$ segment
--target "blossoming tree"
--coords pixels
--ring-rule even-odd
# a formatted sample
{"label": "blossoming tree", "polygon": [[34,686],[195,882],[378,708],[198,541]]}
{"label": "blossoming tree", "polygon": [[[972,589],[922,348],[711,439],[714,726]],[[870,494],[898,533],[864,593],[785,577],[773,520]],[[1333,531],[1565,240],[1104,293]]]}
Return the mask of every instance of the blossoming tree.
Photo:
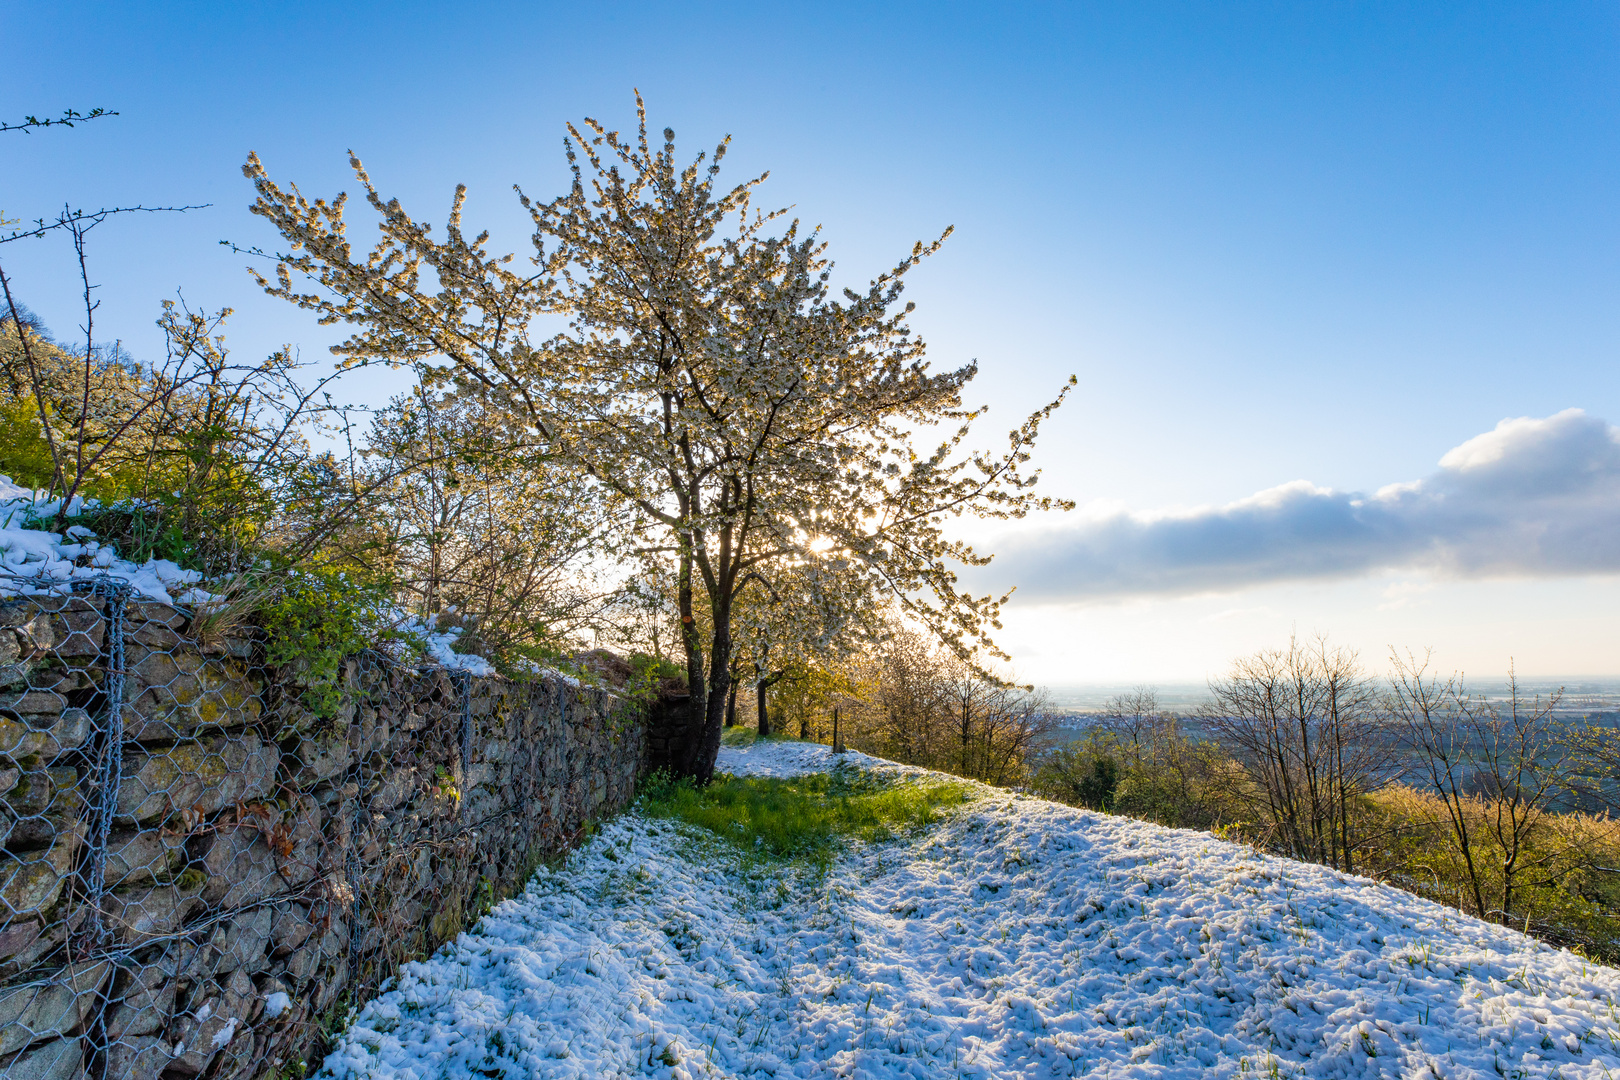
{"label": "blossoming tree", "polygon": [[[732,672],[735,613],[748,590],[811,600],[801,620],[774,620],[809,646],[848,625],[851,610],[889,602],[962,656],[989,649],[1003,598],[959,591],[953,566],[989,560],[945,530],[961,514],[1007,518],[1069,503],[1034,494],[1038,472],[1026,469],[1037,431],[1069,388],[1011,432],[1002,453],[970,449],[966,440],[979,410],[963,407],[962,394],[977,366],[932,373],[901,298],[905,276],[941,244],[921,244],[862,291],[833,291],[825,242],[782,212],[758,213],[751,197],[764,176],[727,188],[716,182],[727,143],[681,167],[670,130],[654,145],[638,95],[638,132],[629,139],[593,120],[569,126],[565,149],[574,177],[570,190],[546,202],[518,193],[533,222],[533,254],[520,273],[513,255],[491,256],[486,232],[470,239],[460,227],[465,188],[458,188],[443,239],[380,194],[356,157],[350,163],[380,223],[372,250],[357,253],[346,234],[345,198],[312,201],[273,181],[256,155],[244,167],[259,196],[254,205],[290,245],[262,283],[269,292],[357,330],[334,351],[351,363],[411,363],[429,380],[502,411],[515,444],[544,448],[521,456],[522,465],[589,477],[621,513],[642,554],[672,559],[692,703],[688,751],[680,771],[704,783],[713,772]],[[947,433],[933,448],[917,448],[922,434],[943,424]]]}

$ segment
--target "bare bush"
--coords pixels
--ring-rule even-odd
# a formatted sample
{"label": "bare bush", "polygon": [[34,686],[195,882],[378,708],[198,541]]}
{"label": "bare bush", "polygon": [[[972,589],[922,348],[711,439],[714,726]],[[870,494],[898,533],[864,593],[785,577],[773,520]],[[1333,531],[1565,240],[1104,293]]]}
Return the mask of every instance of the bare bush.
{"label": "bare bush", "polygon": [[375,417],[365,453],[379,492],[374,520],[386,540],[386,567],[402,604],[414,612],[467,628],[466,644],[503,653],[565,652],[615,619],[620,585],[601,572],[613,546],[613,519],[591,485],[560,470],[518,468],[513,459],[537,451],[515,448],[496,428],[496,420],[471,397],[440,397],[420,387],[397,399]]}
{"label": "bare bush", "polygon": [[1044,696],[934,647],[921,635],[901,631],[868,659],[861,672],[846,734],[848,746],[902,761],[1004,785],[1023,783],[1035,752],[1043,747],[1057,725]]}
{"label": "bare bush", "polygon": [[1321,637],[1307,645],[1292,639],[1285,650],[1266,650],[1236,661],[1228,676],[1211,684],[1213,700],[1200,711],[1204,722],[1244,769],[1253,784],[1244,791],[1275,845],[1301,859],[1353,870],[1356,839],[1352,834],[1353,800],[1389,782],[1396,766],[1379,740],[1378,689],[1352,650],[1330,648]]}
{"label": "bare bush", "polygon": [[1467,904],[1477,916],[1509,924],[1527,917],[1516,908],[1526,891],[1555,885],[1576,868],[1562,844],[1531,844],[1531,837],[1545,826],[1574,778],[1576,755],[1556,714],[1561,692],[1545,700],[1524,695],[1510,667],[1506,704],[1499,705],[1469,692],[1460,674],[1442,678],[1429,671],[1429,658],[1393,653],[1390,705],[1417,760],[1420,783],[1444,807],[1448,838],[1461,865]]}

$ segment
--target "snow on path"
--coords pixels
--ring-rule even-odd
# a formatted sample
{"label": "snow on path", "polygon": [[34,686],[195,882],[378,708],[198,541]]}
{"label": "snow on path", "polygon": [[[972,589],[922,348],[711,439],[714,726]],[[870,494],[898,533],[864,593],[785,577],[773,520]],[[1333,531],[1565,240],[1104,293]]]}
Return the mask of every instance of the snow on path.
{"label": "snow on path", "polygon": [[773,777],[788,777],[817,772],[827,772],[840,762],[860,769],[916,775],[928,775],[928,770],[899,764],[853,751],[836,756],[829,746],[823,744],[784,741],[760,743],[744,748],[722,746],[716,764],[717,771],[737,776],[750,775]]}
{"label": "snow on path", "polygon": [[[848,851],[824,880],[803,871],[748,873],[724,846],[686,829],[630,812],[430,960],[404,965],[397,986],[365,1007],[325,1064],[334,1077],[500,1078],[772,1076],[869,1078],[1122,1076],[1495,1077],[1620,1078],[1620,973],[1365,879],[1268,857],[1200,833],[1161,828],[983,788],[980,797],[922,836]],[[782,742],[723,752],[722,769],[782,776],[829,766],[826,749]],[[921,772],[850,755],[861,766]]]}

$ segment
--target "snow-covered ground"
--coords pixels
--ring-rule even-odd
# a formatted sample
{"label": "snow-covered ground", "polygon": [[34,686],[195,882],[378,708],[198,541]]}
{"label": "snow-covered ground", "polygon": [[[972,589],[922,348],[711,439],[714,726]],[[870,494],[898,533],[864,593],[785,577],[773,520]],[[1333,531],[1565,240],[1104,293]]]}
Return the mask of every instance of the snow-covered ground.
{"label": "snow-covered ground", "polygon": [[[1267,857],[1197,832],[1169,830],[987,789],[924,834],[875,846],[852,845],[824,879],[809,870],[746,871],[725,847],[684,828],[629,812],[429,961],[405,965],[395,987],[365,1007],[325,1063],[336,1077],[495,1078],[774,1076],[786,1077],[1371,1076],[1620,1078],[1620,973],[1365,879]],[[722,753],[722,770],[777,775],[830,767],[826,748],[776,742]],[[862,768],[899,768],[849,754]]]}

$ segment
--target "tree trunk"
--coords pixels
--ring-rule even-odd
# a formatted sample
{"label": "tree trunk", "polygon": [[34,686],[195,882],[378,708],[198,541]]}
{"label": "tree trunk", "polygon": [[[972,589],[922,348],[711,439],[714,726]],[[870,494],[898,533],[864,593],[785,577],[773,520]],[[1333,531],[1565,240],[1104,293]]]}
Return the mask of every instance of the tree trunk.
{"label": "tree trunk", "polygon": [[965,776],[970,776],[968,760],[971,734],[971,707],[967,701],[963,701],[961,710],[960,725],[960,752],[961,756],[960,775]]}
{"label": "tree trunk", "polygon": [[768,689],[783,677],[786,672],[778,671],[769,675],[761,673],[756,684],[758,725],[759,737],[769,737],[772,733],[768,710]]}
{"label": "tree trunk", "polygon": [[[677,594],[678,609],[681,620],[681,636],[687,662],[688,685],[690,694],[684,744],[673,762],[677,776],[688,777],[705,784],[713,769],[713,756],[709,756],[706,769],[702,768],[704,735],[708,710],[706,675],[702,644],[693,614],[692,555],[683,551],[680,560]],[[724,663],[717,660],[717,665],[724,671]]]}
{"label": "tree trunk", "polygon": [[712,642],[706,699],[702,714],[698,751],[692,776],[699,786],[707,785],[712,779],[721,741],[727,701],[732,683],[730,672],[732,640],[730,633],[730,614],[728,605],[716,605],[715,618],[715,631]]}
{"label": "tree trunk", "polygon": [[728,693],[725,724],[726,728],[736,727],[736,702],[739,682],[733,677]]}

